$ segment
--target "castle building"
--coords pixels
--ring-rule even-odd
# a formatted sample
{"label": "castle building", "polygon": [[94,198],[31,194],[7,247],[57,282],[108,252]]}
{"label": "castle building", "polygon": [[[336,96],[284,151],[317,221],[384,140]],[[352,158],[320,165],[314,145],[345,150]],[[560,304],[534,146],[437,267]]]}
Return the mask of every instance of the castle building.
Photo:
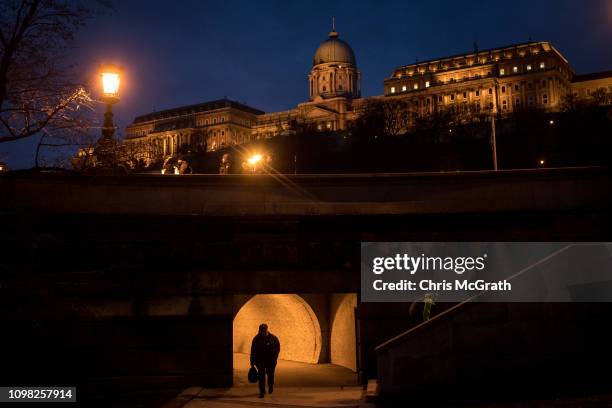
{"label": "castle building", "polygon": [[219,100],[151,113],[137,117],[126,129],[126,144],[134,146],[148,146],[148,158],[156,158],[176,154],[183,145],[192,150],[213,151],[220,148],[291,133],[295,123],[309,124],[317,129],[332,131],[345,130],[370,100],[403,100],[414,114],[425,115],[446,109],[459,112],[466,110],[486,111],[503,115],[522,107],[538,107],[551,111],[560,111],[566,95],[573,93],[582,98],[589,98],[602,92],[609,98],[612,93],[612,71],[585,75],[576,75],[566,58],[548,42],[530,42],[425,61],[398,67],[383,81],[384,95],[361,98],[361,76],[355,55],[349,44],[341,39],[337,31],[333,29],[315,52],[308,80],[309,99],[291,110],[268,113],[228,99]]}
{"label": "castle building", "polygon": [[421,62],[397,68],[390,77],[384,80],[385,97],[407,98],[421,114],[447,108],[461,110],[473,105],[476,110],[489,109],[495,112],[508,112],[523,106],[533,107],[538,106],[548,109],[558,109],[567,93],[571,91],[571,81],[574,74],[565,58],[548,42],[536,42],[516,45]]}

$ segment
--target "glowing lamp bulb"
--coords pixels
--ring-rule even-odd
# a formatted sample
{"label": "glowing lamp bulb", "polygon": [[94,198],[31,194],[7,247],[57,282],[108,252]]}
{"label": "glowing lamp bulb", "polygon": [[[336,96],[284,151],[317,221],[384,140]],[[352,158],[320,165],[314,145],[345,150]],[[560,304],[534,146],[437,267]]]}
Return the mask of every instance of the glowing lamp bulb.
{"label": "glowing lamp bulb", "polygon": [[113,97],[117,95],[120,83],[120,77],[118,73],[104,72],[102,74],[102,79],[103,91],[105,95]]}

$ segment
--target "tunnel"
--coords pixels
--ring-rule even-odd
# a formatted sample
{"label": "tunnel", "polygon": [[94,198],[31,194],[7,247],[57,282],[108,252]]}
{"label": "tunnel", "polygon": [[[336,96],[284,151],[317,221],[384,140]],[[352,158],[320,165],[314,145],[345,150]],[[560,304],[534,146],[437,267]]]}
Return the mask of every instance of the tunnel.
{"label": "tunnel", "polygon": [[320,324],[313,310],[303,298],[295,294],[258,294],[249,299],[240,309],[233,320],[233,349],[235,353],[249,354],[252,339],[257,334],[259,325],[263,322],[267,324],[270,332],[277,336],[281,344],[279,359],[283,360],[315,364],[319,362],[322,343],[322,336]]}

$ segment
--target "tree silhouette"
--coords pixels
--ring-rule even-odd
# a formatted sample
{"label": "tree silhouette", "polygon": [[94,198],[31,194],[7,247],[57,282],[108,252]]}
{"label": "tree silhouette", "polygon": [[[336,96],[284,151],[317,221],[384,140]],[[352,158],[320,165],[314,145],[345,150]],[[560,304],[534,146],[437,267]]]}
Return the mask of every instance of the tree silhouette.
{"label": "tree silhouette", "polygon": [[90,117],[85,112],[93,107],[91,99],[84,86],[76,81],[72,66],[67,63],[64,53],[75,33],[97,11],[91,6],[95,4],[106,8],[109,4],[101,1],[95,2],[48,0],[1,0],[0,5],[0,143],[26,138],[37,134],[42,131],[56,135],[67,129],[89,128]]}

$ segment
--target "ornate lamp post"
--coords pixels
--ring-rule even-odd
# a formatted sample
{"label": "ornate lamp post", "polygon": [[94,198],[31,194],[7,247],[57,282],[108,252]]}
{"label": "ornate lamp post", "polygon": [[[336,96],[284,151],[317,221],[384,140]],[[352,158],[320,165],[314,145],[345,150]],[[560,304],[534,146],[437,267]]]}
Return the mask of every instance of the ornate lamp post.
{"label": "ornate lamp post", "polygon": [[100,72],[102,81],[103,93],[102,102],[106,104],[106,111],[104,115],[104,123],[102,129],[102,137],[98,140],[95,152],[99,165],[106,167],[115,165],[116,159],[116,141],[113,136],[116,128],[113,122],[113,118],[112,105],[119,101],[118,93],[119,89],[121,68],[113,65],[101,65]]}

